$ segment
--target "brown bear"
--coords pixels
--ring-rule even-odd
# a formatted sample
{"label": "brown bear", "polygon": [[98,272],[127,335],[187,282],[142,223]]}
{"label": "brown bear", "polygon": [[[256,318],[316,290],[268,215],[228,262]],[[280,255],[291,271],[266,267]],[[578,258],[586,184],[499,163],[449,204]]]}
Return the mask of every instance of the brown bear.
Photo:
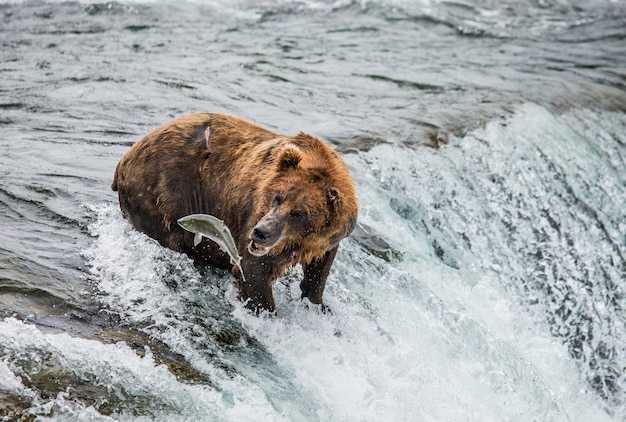
{"label": "brown bear", "polygon": [[[233,115],[213,113],[198,113],[179,118],[158,127],[132,146],[122,158],[116,168],[112,189],[118,192],[122,213],[139,230],[159,241],[162,245],[214,266],[231,270],[237,281],[238,297],[255,311],[276,311],[272,291],[273,283],[286,268],[301,263],[305,275],[300,285],[303,298],[322,305],[322,296],[328,274],[341,240],[350,234],[356,223],[358,209],[354,185],[347,166],[335,150],[320,140],[304,133],[293,136],[279,135]],[[228,256],[214,243],[205,239],[195,247],[192,234],[177,225],[178,218],[197,213],[215,215],[229,227],[241,256],[245,281]]]}

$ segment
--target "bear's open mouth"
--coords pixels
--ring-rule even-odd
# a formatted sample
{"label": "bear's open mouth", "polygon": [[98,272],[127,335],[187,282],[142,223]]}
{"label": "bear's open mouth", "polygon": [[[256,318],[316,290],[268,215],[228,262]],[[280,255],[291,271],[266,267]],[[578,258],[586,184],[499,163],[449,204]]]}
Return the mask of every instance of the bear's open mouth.
{"label": "bear's open mouth", "polygon": [[267,254],[271,247],[267,246],[262,246],[257,244],[252,240],[251,240],[248,246],[248,250],[252,255],[257,256],[262,256],[266,254]]}

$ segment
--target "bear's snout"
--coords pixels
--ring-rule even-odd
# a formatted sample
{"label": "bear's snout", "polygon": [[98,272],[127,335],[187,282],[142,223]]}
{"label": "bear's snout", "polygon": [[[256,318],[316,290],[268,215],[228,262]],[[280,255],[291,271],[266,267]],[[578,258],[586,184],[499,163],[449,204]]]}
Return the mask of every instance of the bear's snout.
{"label": "bear's snout", "polygon": [[271,232],[268,227],[267,227],[263,225],[258,225],[253,229],[252,234],[252,240],[262,243],[268,241],[271,236]]}
{"label": "bear's snout", "polygon": [[249,252],[253,255],[258,256],[262,256],[268,253],[270,249],[280,241],[282,237],[282,230],[284,223],[283,213],[276,207],[263,217],[251,231],[249,236],[250,240],[248,247]]}
{"label": "bear's snout", "polygon": [[270,229],[266,226],[260,223],[252,229],[250,236],[250,242],[248,246],[248,250],[252,255],[257,256],[262,256],[266,254],[273,245],[272,238],[272,233]]}

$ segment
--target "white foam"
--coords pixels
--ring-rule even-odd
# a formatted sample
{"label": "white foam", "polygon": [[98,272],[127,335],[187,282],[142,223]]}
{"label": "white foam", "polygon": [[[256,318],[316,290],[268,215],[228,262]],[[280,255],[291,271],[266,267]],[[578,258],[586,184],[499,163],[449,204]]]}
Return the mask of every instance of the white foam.
{"label": "white foam", "polygon": [[[89,380],[93,385],[115,390],[117,395],[128,400],[144,399],[154,404],[154,418],[170,417],[174,420],[184,420],[197,412],[212,416],[218,421],[225,412],[220,394],[205,386],[184,384],[177,381],[164,365],[157,365],[148,350],[143,358],[123,343],[110,345],[91,340],[73,337],[67,334],[50,334],[41,332],[35,327],[12,318],[7,318],[0,322],[0,342],[3,346],[5,359],[25,373],[37,373],[42,362],[50,360],[65,370],[70,372],[80,379]],[[55,399],[47,401],[39,399],[32,412],[45,416],[52,412],[79,420],[92,420],[93,415],[98,415],[93,408],[86,407],[75,401],[67,401],[67,394],[60,393]],[[120,415],[121,419],[128,419],[133,415]],[[158,408],[171,410],[159,411]]]}
{"label": "white foam", "polygon": [[134,230],[121,216],[115,204],[105,204],[93,208],[98,220],[90,227],[93,234],[98,236],[92,247],[84,253],[91,263],[95,283],[102,296],[100,300],[110,311],[121,314],[124,322],[139,328],[168,345],[173,351],[182,355],[199,371],[212,379],[223,393],[222,397],[229,406],[228,417],[241,413],[270,416],[275,411],[261,388],[251,383],[243,377],[237,376],[216,367],[211,360],[212,353],[220,354],[215,340],[208,335],[206,324],[211,324],[212,318],[228,309],[229,303],[223,298],[229,287],[221,288],[224,277],[215,276],[213,285],[202,279],[189,258],[161,247],[157,242]]}

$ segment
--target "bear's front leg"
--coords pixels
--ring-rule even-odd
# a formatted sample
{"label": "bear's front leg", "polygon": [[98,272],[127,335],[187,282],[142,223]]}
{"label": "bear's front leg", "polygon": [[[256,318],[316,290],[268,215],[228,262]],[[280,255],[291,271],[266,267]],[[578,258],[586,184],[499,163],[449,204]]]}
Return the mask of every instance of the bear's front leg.
{"label": "bear's front leg", "polygon": [[322,297],[328,275],[338,249],[338,246],[336,246],[319,259],[310,262],[303,265],[304,278],[300,285],[302,293],[302,298],[308,298],[313,304],[322,304]]}
{"label": "bear's front leg", "polygon": [[274,272],[272,263],[265,257],[255,257],[246,253],[242,260],[242,266],[245,276],[245,280],[241,277],[241,273],[237,267],[233,267],[232,272],[237,281],[238,299],[245,303],[247,308],[255,312],[257,315],[264,311],[271,313],[275,313],[275,304],[272,290],[273,280],[277,277],[272,277]]}

